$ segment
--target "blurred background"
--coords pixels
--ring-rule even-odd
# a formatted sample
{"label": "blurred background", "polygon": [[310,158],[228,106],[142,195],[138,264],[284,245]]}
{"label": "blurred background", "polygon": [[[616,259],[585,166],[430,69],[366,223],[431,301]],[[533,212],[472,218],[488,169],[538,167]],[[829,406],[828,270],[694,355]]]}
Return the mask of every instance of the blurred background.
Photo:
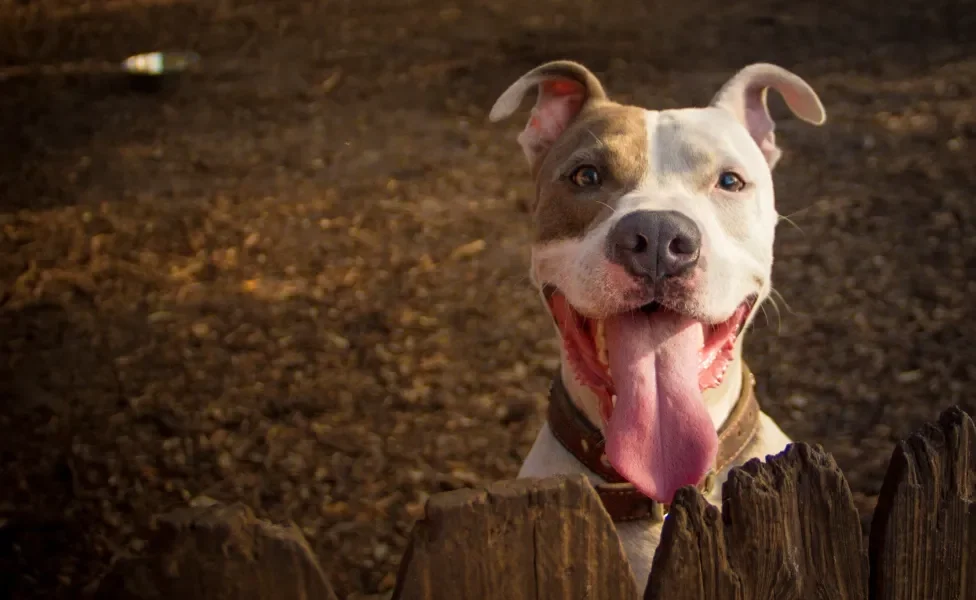
{"label": "blurred background", "polygon": [[[894,443],[953,403],[974,411],[974,192],[976,188],[976,2],[969,0],[809,3],[782,0],[651,2],[630,1],[240,0],[7,0],[0,13],[0,597],[76,597],[93,586],[113,561],[142,551],[152,515],[194,502],[245,502],[262,517],[298,523],[344,599],[390,589],[411,525],[429,494],[514,476],[541,423],[547,385],[559,362],[555,334],[527,278],[529,230],[525,206],[533,190],[516,137],[526,115],[489,127],[486,111],[510,82],[543,61],[564,57],[582,61],[600,75],[613,98],[653,108],[703,105],[733,72],[753,61],[775,62],[800,74],[820,93],[829,117],[821,129],[790,119],[777,97],[778,137],[786,152],[775,173],[781,223],[774,272],[777,302],[748,336],[746,349],[765,409],[793,439],[823,444],[844,468],[863,516],[868,518]],[[198,52],[199,67],[154,93],[134,91],[116,66],[133,53],[176,49]]]}

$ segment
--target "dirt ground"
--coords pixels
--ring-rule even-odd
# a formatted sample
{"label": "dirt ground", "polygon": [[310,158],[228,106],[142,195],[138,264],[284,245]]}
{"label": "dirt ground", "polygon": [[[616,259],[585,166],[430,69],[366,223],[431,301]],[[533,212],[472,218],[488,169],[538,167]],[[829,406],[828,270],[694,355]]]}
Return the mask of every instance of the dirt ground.
{"label": "dirt ground", "polygon": [[[778,230],[774,283],[781,299],[746,340],[765,410],[795,439],[823,444],[843,466],[866,516],[895,442],[954,403],[974,411],[976,323],[969,299],[975,286],[976,0],[801,4],[784,0],[733,2],[362,0],[298,1],[18,0],[0,8],[0,597],[73,598],[92,588],[114,559],[140,552],[152,514],[204,498],[246,502],[264,517],[298,523],[330,572],[341,598],[389,589],[413,519],[429,494],[515,475],[541,421],[546,386],[558,363],[555,336],[527,279],[529,178],[514,137],[522,121],[489,126],[486,111],[509,82],[545,59],[574,58],[592,67],[615,97],[655,108],[703,103],[737,69],[752,61],[773,61],[800,73],[820,92],[830,118],[822,129],[785,119],[778,130],[786,155],[775,172],[780,213],[790,217]],[[201,70],[158,94],[131,93],[110,67],[132,52],[189,47],[203,55]]]}

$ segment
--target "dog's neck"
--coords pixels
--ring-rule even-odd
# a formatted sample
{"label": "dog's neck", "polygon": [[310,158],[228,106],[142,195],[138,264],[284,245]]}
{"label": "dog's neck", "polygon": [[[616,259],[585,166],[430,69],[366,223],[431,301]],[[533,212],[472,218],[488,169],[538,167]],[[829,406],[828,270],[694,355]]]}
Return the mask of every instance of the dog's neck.
{"label": "dog's neck", "polygon": [[[704,392],[703,399],[714,426],[718,430],[726,420],[739,398],[742,384],[742,365],[741,352],[743,335],[735,343],[732,359],[721,384]],[[588,387],[578,382],[573,373],[563,348],[561,366],[561,378],[573,402],[592,424],[602,430],[603,426],[599,411],[599,401],[595,393]]]}

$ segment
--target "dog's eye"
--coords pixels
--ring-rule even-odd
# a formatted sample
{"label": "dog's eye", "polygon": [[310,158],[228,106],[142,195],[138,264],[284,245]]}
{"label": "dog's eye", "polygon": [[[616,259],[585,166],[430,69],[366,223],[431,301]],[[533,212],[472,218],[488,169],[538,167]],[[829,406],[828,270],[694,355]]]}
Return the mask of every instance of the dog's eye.
{"label": "dog's eye", "polygon": [[580,187],[586,187],[597,186],[601,184],[601,178],[599,172],[595,167],[588,165],[584,165],[575,169],[570,175],[570,180],[576,185]]}
{"label": "dog's eye", "polygon": [[731,192],[737,192],[742,190],[745,186],[745,182],[740,176],[735,173],[730,171],[727,171],[720,174],[717,183],[717,185],[720,189]]}

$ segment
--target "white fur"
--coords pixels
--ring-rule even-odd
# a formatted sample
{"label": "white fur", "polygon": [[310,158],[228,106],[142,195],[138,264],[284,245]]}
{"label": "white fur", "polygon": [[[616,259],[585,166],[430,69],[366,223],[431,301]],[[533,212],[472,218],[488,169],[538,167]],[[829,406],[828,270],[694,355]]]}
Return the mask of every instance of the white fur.
{"label": "white fur", "polygon": [[[650,163],[645,179],[637,188],[620,199],[613,214],[580,238],[570,238],[537,245],[532,252],[532,274],[535,281],[551,284],[560,290],[575,309],[588,316],[603,317],[635,308],[625,305],[625,292],[637,284],[606,256],[606,238],[613,225],[627,214],[639,210],[675,210],[691,218],[702,231],[704,264],[692,303],[695,312],[706,321],[715,322],[725,321],[749,295],[757,295],[756,309],[768,294],[772,263],[772,246],[777,218],[770,170],[762,154],[746,130],[725,111],[715,108],[645,111]],[[724,165],[740,173],[750,185],[739,193],[726,192],[694,180],[695,170],[667,169],[663,162],[669,154],[657,133],[662,117],[672,126],[709,145],[708,152]]]}
{"label": "white fur", "polygon": [[[536,245],[532,251],[532,278],[537,284],[546,283],[556,286],[579,312],[598,317],[624,311],[625,291],[635,283],[606,257],[606,236],[615,223],[629,212],[639,210],[677,210],[690,217],[701,229],[706,267],[698,278],[693,303],[696,311],[714,323],[727,319],[747,296],[758,295],[754,311],[769,293],[774,231],[777,220],[769,165],[747,131],[725,112],[714,108],[665,111],[645,111],[651,161],[646,178],[636,189],[619,200],[615,213],[581,237]],[[669,171],[660,161],[667,153],[657,134],[662,116],[711,144],[710,152],[730,168],[734,168],[751,184],[747,191],[736,194],[697,186],[678,169]],[[604,482],[563,448],[545,424],[519,472],[519,477],[540,477],[584,472],[594,484]],[[617,530],[642,595],[660,538],[661,526],[638,521],[618,524]],[[741,340],[721,386],[705,393],[705,402],[717,430],[725,420],[741,392]],[[741,461],[778,453],[791,441],[763,412],[760,430],[751,446],[742,454]],[[562,376],[575,403],[593,423],[602,427],[597,398],[589,388],[578,383],[563,355]],[[707,500],[721,506],[721,485],[717,485]],[[718,483],[724,482],[732,465],[717,476]]]}
{"label": "white fur", "polygon": [[[780,156],[773,132],[774,124],[766,108],[766,88],[779,90],[797,117],[814,124],[823,124],[826,115],[814,91],[799,77],[775,65],[754,64],[740,71],[719,91],[710,107],[662,111],[645,111],[645,126],[648,142],[648,163],[645,177],[636,188],[616,201],[611,216],[595,223],[583,236],[536,244],[532,250],[531,278],[540,289],[553,284],[577,311],[591,318],[603,318],[636,308],[631,292],[639,284],[606,257],[608,231],[624,216],[636,210],[675,210],[694,220],[702,234],[701,261],[690,279],[688,306],[681,308],[701,320],[714,323],[727,320],[747,297],[757,296],[746,328],[769,293],[776,214],[771,170]],[[585,473],[595,484],[604,482],[564,449],[544,425],[519,473],[519,477],[543,477],[561,474]],[[528,73],[501,96],[492,111],[492,121],[512,115],[527,90],[550,76],[580,82],[580,93],[604,97],[602,87],[583,66],[561,62],[558,75],[550,75],[552,62]],[[655,550],[660,542],[661,526],[632,521],[616,527],[643,596]],[[742,343],[741,335],[722,384],[705,392],[703,398],[714,426],[718,429],[727,418],[741,391]],[[761,413],[759,432],[739,460],[719,474],[708,500],[720,507],[721,487],[730,469],[752,458],[762,458],[780,452],[791,441],[765,413]],[[574,402],[595,425],[602,428],[598,399],[590,389],[578,383],[564,355],[562,377]],[[531,164],[548,151],[554,129],[545,124],[536,130],[530,120],[528,136],[519,137]],[[737,172],[749,185],[740,192],[726,192],[714,186],[718,174],[726,169]],[[558,123],[560,132],[575,115],[564,110],[540,114],[538,107],[546,102],[541,93],[535,114]]]}

